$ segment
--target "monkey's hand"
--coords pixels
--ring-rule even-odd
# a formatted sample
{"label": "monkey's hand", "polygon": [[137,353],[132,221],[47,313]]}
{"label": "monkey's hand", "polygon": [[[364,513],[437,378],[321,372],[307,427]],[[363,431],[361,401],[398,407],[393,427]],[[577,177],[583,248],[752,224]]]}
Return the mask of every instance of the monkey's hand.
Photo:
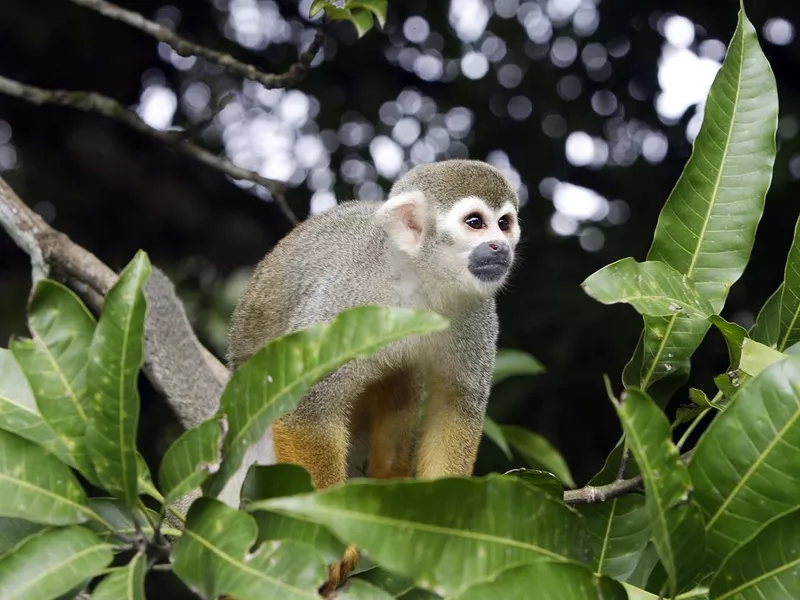
{"label": "monkey's hand", "polygon": [[359,560],[359,553],[356,545],[351,545],[346,548],[340,561],[334,563],[329,566],[328,577],[327,581],[320,587],[319,592],[321,595],[327,598],[343,583],[349,574],[358,566]]}

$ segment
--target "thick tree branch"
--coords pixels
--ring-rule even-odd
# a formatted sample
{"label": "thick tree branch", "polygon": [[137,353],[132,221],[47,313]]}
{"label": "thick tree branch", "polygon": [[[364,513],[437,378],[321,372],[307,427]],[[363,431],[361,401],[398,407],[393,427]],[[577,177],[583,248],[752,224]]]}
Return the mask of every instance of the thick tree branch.
{"label": "thick tree branch", "polygon": [[69,107],[88,112],[96,113],[123,123],[142,133],[157,139],[180,150],[185,154],[235,179],[251,181],[267,188],[275,199],[286,218],[294,225],[299,221],[283,198],[283,184],[262,176],[257,172],[239,167],[228,160],[217,156],[206,150],[186,140],[180,139],[174,132],[156,129],[147,124],[134,112],[128,109],[115,100],[94,92],[43,89],[0,76],[0,93],[15,97],[36,105],[50,104]]}
{"label": "thick tree branch", "polygon": [[256,81],[269,88],[289,87],[295,85],[304,79],[314,58],[321,47],[324,40],[323,30],[318,30],[311,45],[289,69],[285,74],[266,74],[253,65],[238,61],[230,55],[213,50],[186,40],[160,24],[149,20],[137,13],[130,11],[104,0],[70,0],[76,4],[94,10],[107,17],[124,23],[137,29],[172,47],[179,54],[185,56],[194,55],[219,65],[231,72],[248,79]]}
{"label": "thick tree branch", "polygon": [[[618,480],[610,484],[599,486],[587,486],[583,488],[574,490],[566,490],[563,495],[564,502],[568,504],[584,504],[599,503],[631,493],[644,490],[641,474],[633,478],[625,480]],[[693,451],[690,450],[680,456],[681,461],[685,463],[689,461]]]}
{"label": "thick tree branch", "polygon": [[[182,305],[169,281],[161,271],[155,268],[145,287],[148,304],[148,313],[145,331],[145,360],[144,371],[153,384],[164,393],[171,407],[185,427],[192,427],[213,414],[217,409],[222,390],[229,376],[228,369],[200,344],[191,328]],[[105,295],[118,279],[117,274],[95,256],[50,226],[37,214],[24,204],[4,180],[0,177],[0,225],[23,251],[31,257],[35,279],[51,276],[51,271],[81,293],[95,310],[100,310]]]}

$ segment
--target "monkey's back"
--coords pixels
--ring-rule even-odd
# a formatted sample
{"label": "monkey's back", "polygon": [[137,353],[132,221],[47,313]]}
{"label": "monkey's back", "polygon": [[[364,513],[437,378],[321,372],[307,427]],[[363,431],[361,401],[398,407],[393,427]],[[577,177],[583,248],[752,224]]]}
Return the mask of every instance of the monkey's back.
{"label": "monkey's back", "polygon": [[374,215],[381,202],[349,201],[301,223],[277,244],[258,264],[233,314],[229,338],[228,360],[231,368],[237,368],[267,342],[288,332],[322,321],[328,321],[343,309],[364,304],[392,304],[393,298],[387,294],[392,276],[386,259],[387,241],[385,231],[376,224]]}

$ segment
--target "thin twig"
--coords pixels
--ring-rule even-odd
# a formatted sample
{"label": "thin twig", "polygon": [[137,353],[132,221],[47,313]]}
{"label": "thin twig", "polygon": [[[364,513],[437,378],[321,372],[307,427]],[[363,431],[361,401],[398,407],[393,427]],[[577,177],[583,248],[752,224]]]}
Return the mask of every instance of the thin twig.
{"label": "thin twig", "polygon": [[230,71],[248,79],[256,81],[268,88],[277,88],[294,86],[304,79],[314,58],[321,47],[324,40],[322,29],[318,30],[308,50],[300,55],[300,59],[283,74],[266,74],[253,65],[238,61],[229,54],[216,51],[192,42],[176,34],[162,25],[144,18],[141,14],[127,10],[104,0],[70,0],[76,4],[91,9],[107,17],[129,25],[167,44],[180,55],[189,56],[194,55],[219,65]]}
{"label": "thin twig", "polygon": [[239,167],[228,160],[217,156],[206,150],[186,140],[177,140],[172,132],[154,128],[147,124],[135,113],[113,99],[94,92],[44,89],[0,76],[0,93],[15,97],[36,105],[45,105],[49,104],[70,107],[87,112],[96,113],[123,123],[144,134],[148,135],[177,148],[187,155],[235,179],[251,181],[265,187],[269,190],[287,219],[294,225],[299,221],[283,198],[283,184],[262,176],[257,172]]}
{"label": "thin twig", "polygon": [[[641,474],[633,478],[625,480],[618,480],[606,485],[598,486],[587,486],[580,489],[564,491],[563,498],[564,502],[568,504],[587,504],[598,503],[631,493],[644,490]],[[690,450],[680,456],[680,460],[685,463],[689,461],[693,451]]]}

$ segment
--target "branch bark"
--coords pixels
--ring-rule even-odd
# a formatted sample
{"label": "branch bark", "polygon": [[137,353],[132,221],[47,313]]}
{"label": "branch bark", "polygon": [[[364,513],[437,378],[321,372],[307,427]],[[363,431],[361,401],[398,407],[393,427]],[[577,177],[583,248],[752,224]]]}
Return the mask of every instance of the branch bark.
{"label": "branch bark", "polygon": [[[633,478],[625,480],[618,480],[606,485],[598,486],[586,486],[582,488],[574,490],[566,490],[563,495],[563,499],[566,504],[585,504],[598,503],[634,492],[643,491],[643,483],[641,475]],[[689,450],[680,456],[680,460],[685,463],[688,462],[691,457],[693,450]]]}
{"label": "branch bark", "polygon": [[194,55],[219,65],[231,72],[248,79],[256,81],[268,88],[290,87],[297,84],[304,79],[314,58],[321,47],[324,40],[323,30],[318,30],[312,43],[308,50],[301,54],[300,58],[286,73],[278,74],[265,73],[253,65],[239,61],[229,54],[216,51],[192,42],[176,34],[162,25],[144,18],[141,14],[128,10],[104,0],[70,0],[75,4],[91,9],[107,17],[129,25],[158,40],[167,44],[180,55],[187,56]]}
{"label": "branch bark", "polygon": [[94,92],[43,89],[0,76],[0,93],[15,97],[36,105],[56,105],[70,107],[87,112],[96,113],[123,123],[144,134],[155,138],[178,149],[187,155],[235,179],[252,181],[268,189],[289,222],[293,225],[299,221],[283,197],[284,187],[282,183],[263,177],[257,172],[239,167],[228,160],[217,156],[185,139],[181,139],[173,132],[154,128],[146,123],[135,113],[113,99]]}

